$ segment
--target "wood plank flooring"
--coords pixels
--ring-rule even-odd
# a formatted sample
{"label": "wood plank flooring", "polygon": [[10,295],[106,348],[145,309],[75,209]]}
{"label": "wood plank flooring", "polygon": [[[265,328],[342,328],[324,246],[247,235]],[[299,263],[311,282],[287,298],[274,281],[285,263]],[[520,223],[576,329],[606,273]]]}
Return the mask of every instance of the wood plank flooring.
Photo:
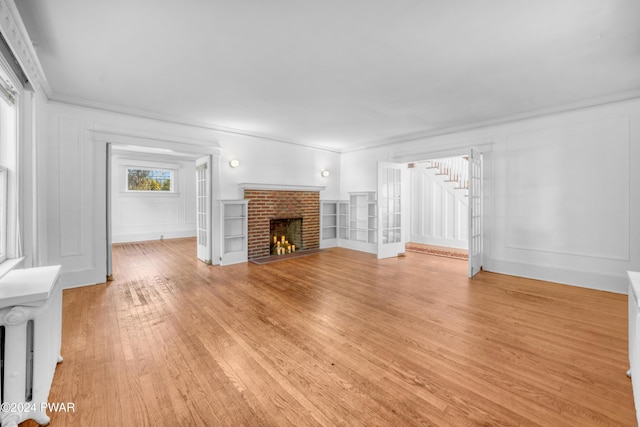
{"label": "wood plank flooring", "polygon": [[192,238],[114,245],[114,282],[64,291],[62,363],[57,368],[49,402],[75,402],[75,413],[52,413],[52,426],[289,426],[410,426],[414,425],[461,426],[635,426],[635,417],[630,380],[624,374],[628,367],[626,296],[483,272],[473,281],[467,280],[465,261],[413,253],[401,258],[378,260],[372,255],[336,248],[318,254],[264,265],[246,263],[227,267],[207,266],[195,260],[195,243]]}

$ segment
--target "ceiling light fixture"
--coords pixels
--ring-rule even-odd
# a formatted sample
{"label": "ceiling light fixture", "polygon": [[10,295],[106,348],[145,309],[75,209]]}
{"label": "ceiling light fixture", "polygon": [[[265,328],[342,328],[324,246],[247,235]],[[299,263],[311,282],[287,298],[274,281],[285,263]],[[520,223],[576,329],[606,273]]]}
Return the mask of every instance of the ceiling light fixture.
{"label": "ceiling light fixture", "polygon": [[237,168],[240,164],[239,160],[235,159],[234,159],[229,162],[230,167],[235,168]]}
{"label": "ceiling light fixture", "polygon": [[328,170],[324,170],[321,172],[321,176],[323,177],[327,177],[331,174],[330,173]]}

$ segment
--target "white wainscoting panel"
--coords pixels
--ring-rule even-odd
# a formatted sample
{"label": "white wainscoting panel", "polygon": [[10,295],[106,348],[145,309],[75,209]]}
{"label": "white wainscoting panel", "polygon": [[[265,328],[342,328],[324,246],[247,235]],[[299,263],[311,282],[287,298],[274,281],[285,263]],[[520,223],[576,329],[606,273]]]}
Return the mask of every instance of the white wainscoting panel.
{"label": "white wainscoting panel", "polygon": [[179,211],[179,199],[176,197],[167,201],[157,200],[138,200],[130,202],[120,201],[119,224],[122,227],[132,226],[137,227],[143,226],[174,225],[178,223]]}
{"label": "white wainscoting panel", "polygon": [[624,116],[570,124],[509,135],[507,139],[506,224],[506,247],[512,248],[617,260],[629,260],[630,213],[629,118]]}
{"label": "white wainscoting panel", "polygon": [[[81,121],[76,119],[61,117],[58,124],[59,161],[60,171],[58,191],[59,191],[60,225],[60,256],[65,257],[82,255],[81,239],[82,233],[82,219],[83,215],[82,204],[82,186],[83,180],[78,178],[82,173],[83,167],[83,152],[81,140]],[[73,174],[69,171],[78,171]]]}

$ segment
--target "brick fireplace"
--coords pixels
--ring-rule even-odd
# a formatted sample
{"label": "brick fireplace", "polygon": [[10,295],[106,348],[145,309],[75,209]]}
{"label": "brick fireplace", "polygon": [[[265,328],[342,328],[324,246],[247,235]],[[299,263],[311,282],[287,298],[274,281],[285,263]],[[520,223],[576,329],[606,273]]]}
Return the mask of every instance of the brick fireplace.
{"label": "brick fireplace", "polygon": [[244,198],[250,200],[248,204],[248,258],[252,259],[269,256],[272,240],[270,225],[271,221],[277,219],[301,219],[302,228],[301,237],[301,242],[297,249],[302,250],[319,248],[320,218],[320,203],[319,190],[312,191],[302,190],[281,190],[244,188]]}

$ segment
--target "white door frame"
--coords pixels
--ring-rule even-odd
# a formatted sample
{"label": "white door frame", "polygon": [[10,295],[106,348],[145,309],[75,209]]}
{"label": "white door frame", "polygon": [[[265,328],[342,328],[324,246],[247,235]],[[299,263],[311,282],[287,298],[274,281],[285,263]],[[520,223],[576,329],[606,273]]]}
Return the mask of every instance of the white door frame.
{"label": "white door frame", "polygon": [[[217,206],[220,195],[220,161],[222,149],[216,140],[187,140],[172,138],[162,135],[154,135],[116,131],[109,129],[95,129],[91,131],[93,140],[96,144],[95,149],[105,154],[104,164],[110,165],[111,150],[107,148],[109,144],[165,149],[177,152],[181,152],[211,156],[211,189],[212,213],[211,217],[212,249],[212,264],[219,264],[221,256],[217,239],[220,239],[219,212]],[[104,262],[105,267],[109,267],[112,254],[111,241],[111,214],[105,202],[105,231],[107,235],[104,243],[106,247]],[[105,195],[105,200],[110,201],[109,193],[112,177],[111,169],[107,168],[106,172]],[[106,272],[111,275],[110,267]]]}
{"label": "white door frame", "polygon": [[107,246],[106,257],[106,280],[109,281],[113,280],[112,269],[112,213],[112,198],[111,194],[112,190],[112,144],[107,142],[106,147],[106,242]]}
{"label": "white door frame", "polygon": [[[484,141],[476,143],[465,143],[453,144],[449,147],[443,146],[430,151],[417,152],[404,154],[393,158],[393,162],[407,162],[407,163],[424,161],[441,158],[464,156],[469,155],[469,151],[473,148],[475,152],[481,154],[491,152],[493,148],[493,143]],[[484,188],[484,167],[483,165],[480,184]],[[484,213],[482,208],[480,213],[481,217],[480,221],[484,224]],[[470,256],[468,262],[469,272],[471,269],[471,257]],[[480,259],[484,254],[484,248],[481,249]],[[484,229],[483,227],[481,239],[484,240]],[[470,237],[471,230],[469,230],[469,239]]]}

